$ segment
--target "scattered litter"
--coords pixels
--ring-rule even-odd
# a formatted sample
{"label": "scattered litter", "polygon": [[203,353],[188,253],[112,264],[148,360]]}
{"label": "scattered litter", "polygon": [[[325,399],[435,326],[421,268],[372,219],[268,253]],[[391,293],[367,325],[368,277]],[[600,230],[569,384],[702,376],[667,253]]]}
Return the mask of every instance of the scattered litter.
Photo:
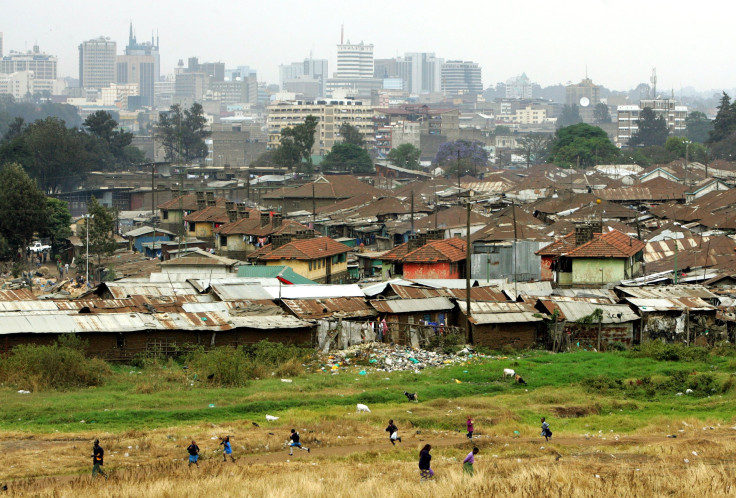
{"label": "scattered litter", "polygon": [[21,390],[23,389],[17,391],[19,392],[17,393],[22,394],[30,394],[30,391],[26,390]]}
{"label": "scattered litter", "polygon": [[85,424],[87,422],[85,420],[81,420],[80,422],[81,424]]}
{"label": "scattered litter", "polygon": [[698,453],[696,451],[692,451],[692,453],[694,456],[698,456]]}
{"label": "scattered litter", "polygon": [[361,370],[359,373],[359,375],[365,375],[368,373],[364,370]]}
{"label": "scattered litter", "polygon": [[683,394],[682,392],[678,392],[677,394],[676,392],[676,396],[682,396]]}
{"label": "scattered litter", "polygon": [[291,383],[293,382],[292,379],[281,379],[281,382],[287,383]]}
{"label": "scattered litter", "polygon": [[461,384],[463,382],[459,380],[457,380],[459,379],[454,379],[457,384]]}
{"label": "scattered litter", "polygon": [[687,389],[686,389],[685,393],[688,394],[694,393],[693,392],[693,390],[689,388]]}
{"label": "scattered litter", "polygon": [[595,478],[600,479],[600,475],[596,474],[595,473]]}
{"label": "scattered litter", "polygon": [[686,464],[689,463],[689,459],[685,458],[684,460],[684,464],[685,462]]}
{"label": "scattered litter", "polygon": [[689,427],[689,424],[687,422],[683,421],[682,420],[682,424]]}
{"label": "scattered litter", "polygon": [[407,411],[408,414],[412,414],[412,412],[408,410]]}
{"label": "scattered litter", "polygon": [[212,403],[207,406],[210,408],[214,408],[215,406],[215,404],[212,404]]}
{"label": "scattered litter", "polygon": [[672,435],[667,435],[667,438],[677,438],[677,435],[671,434]]}

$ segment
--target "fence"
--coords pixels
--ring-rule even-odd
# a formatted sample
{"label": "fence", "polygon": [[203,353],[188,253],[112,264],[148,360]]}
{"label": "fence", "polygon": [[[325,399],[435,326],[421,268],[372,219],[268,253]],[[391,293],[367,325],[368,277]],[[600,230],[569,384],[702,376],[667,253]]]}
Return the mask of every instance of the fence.
{"label": "fence", "polygon": [[429,346],[434,344],[441,345],[446,342],[462,343],[466,340],[464,328],[454,326],[440,325],[413,324],[397,322],[386,322],[387,333],[383,333],[381,322],[353,322],[345,320],[319,320],[316,332],[315,345],[320,351],[326,352],[332,349],[345,349],[351,346],[368,342],[380,342],[405,345],[416,348]]}

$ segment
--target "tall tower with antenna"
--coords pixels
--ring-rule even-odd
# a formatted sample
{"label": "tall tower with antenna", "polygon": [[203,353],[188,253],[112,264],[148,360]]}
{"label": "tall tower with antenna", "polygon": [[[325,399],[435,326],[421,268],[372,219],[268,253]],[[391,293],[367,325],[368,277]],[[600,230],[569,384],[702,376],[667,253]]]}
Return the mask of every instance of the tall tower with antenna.
{"label": "tall tower with antenna", "polygon": [[656,67],[652,67],[652,74],[650,78],[651,88],[651,96],[652,100],[657,98],[657,94],[656,87],[657,82]]}

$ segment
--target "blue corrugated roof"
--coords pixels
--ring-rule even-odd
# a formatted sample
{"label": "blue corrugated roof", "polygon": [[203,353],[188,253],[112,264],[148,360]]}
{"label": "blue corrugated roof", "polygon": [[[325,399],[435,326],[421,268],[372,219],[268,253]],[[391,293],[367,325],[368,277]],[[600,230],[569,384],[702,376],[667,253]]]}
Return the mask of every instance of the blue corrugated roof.
{"label": "blue corrugated roof", "polygon": [[237,277],[262,278],[277,278],[279,277],[293,284],[315,284],[317,283],[294,272],[290,267],[283,265],[266,266],[262,265],[257,265],[253,266],[239,266]]}

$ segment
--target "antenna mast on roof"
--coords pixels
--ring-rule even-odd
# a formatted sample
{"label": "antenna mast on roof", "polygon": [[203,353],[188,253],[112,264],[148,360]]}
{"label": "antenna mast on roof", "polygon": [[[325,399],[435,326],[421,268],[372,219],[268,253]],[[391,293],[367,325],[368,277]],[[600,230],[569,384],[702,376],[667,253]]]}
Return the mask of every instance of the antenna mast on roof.
{"label": "antenna mast on roof", "polygon": [[651,88],[651,92],[652,92],[651,96],[652,100],[657,98],[656,88],[657,80],[656,69],[654,66],[652,69],[652,74],[650,78]]}
{"label": "antenna mast on roof", "polygon": [[344,24],[341,24],[341,29],[340,44],[342,45],[344,42]]}

